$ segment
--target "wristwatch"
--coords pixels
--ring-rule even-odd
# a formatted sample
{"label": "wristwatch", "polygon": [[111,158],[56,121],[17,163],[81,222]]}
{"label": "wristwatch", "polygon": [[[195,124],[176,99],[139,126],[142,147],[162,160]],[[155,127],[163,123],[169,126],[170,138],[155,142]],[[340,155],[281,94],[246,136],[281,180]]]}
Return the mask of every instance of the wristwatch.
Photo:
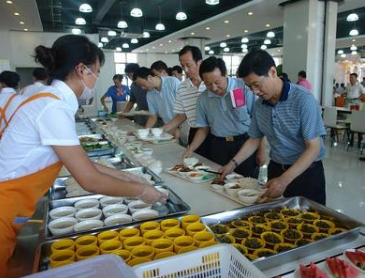
{"label": "wristwatch", "polygon": [[238,165],[237,161],[233,158],[230,160],[233,161],[235,165],[235,167],[238,167]]}

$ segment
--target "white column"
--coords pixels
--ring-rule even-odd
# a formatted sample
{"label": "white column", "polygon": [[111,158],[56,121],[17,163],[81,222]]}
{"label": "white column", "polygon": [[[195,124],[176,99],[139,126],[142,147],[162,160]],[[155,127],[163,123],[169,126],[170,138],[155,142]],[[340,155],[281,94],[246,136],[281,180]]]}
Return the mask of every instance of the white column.
{"label": "white column", "polygon": [[198,47],[201,51],[204,59],[205,53],[204,49],[205,47],[205,39],[207,38],[195,37],[186,37],[181,39],[183,40],[185,46],[187,45],[194,46]]}

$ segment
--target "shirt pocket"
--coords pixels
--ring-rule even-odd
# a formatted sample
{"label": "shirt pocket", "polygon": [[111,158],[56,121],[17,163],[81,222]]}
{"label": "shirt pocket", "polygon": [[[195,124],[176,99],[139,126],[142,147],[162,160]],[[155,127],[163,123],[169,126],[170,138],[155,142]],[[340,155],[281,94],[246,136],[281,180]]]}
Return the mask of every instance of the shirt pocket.
{"label": "shirt pocket", "polygon": [[248,113],[247,106],[242,106],[244,107],[236,108],[232,108],[231,113],[233,114],[233,118],[238,121],[240,122],[244,122],[249,120],[250,119],[250,115]]}

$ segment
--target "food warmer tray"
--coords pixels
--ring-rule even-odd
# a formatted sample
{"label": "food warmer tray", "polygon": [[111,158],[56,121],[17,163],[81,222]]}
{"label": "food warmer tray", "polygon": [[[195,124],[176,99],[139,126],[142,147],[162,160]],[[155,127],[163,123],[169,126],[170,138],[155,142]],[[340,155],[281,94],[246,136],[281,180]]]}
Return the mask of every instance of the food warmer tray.
{"label": "food warmer tray", "polygon": [[157,185],[163,183],[162,179],[147,167],[136,167],[134,168],[130,168],[124,169],[121,171],[132,173],[132,174],[134,173],[138,175],[138,173],[148,174],[151,175],[152,179],[155,183]]}
{"label": "food warmer tray", "polygon": [[241,208],[229,211],[208,215],[201,218],[203,223],[207,225],[207,226],[218,223],[225,223],[249,215],[272,209],[285,208],[299,209],[306,211],[316,211],[334,218],[342,224],[349,231],[334,235],[329,237],[315,242],[267,257],[263,257],[258,259],[253,262],[260,270],[264,271],[285,263],[291,262],[310,255],[317,252],[321,252],[353,240],[357,238],[364,224],[350,217],[303,197],[292,197],[294,198],[281,199],[273,202]]}

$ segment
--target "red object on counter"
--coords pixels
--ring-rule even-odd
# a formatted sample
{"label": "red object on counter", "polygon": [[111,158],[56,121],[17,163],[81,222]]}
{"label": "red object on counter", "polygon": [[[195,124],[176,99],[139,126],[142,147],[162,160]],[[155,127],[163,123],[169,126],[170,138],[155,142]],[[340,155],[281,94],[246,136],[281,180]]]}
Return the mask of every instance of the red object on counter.
{"label": "red object on counter", "polygon": [[316,266],[314,263],[311,263],[309,267],[303,266],[305,265],[300,264],[299,268],[300,270],[300,277],[303,278],[329,278],[327,274]]}
{"label": "red object on counter", "polygon": [[337,278],[354,278],[359,277],[359,271],[354,267],[343,260],[342,260],[338,258],[330,258],[326,257],[326,262],[332,274],[333,275]]}

